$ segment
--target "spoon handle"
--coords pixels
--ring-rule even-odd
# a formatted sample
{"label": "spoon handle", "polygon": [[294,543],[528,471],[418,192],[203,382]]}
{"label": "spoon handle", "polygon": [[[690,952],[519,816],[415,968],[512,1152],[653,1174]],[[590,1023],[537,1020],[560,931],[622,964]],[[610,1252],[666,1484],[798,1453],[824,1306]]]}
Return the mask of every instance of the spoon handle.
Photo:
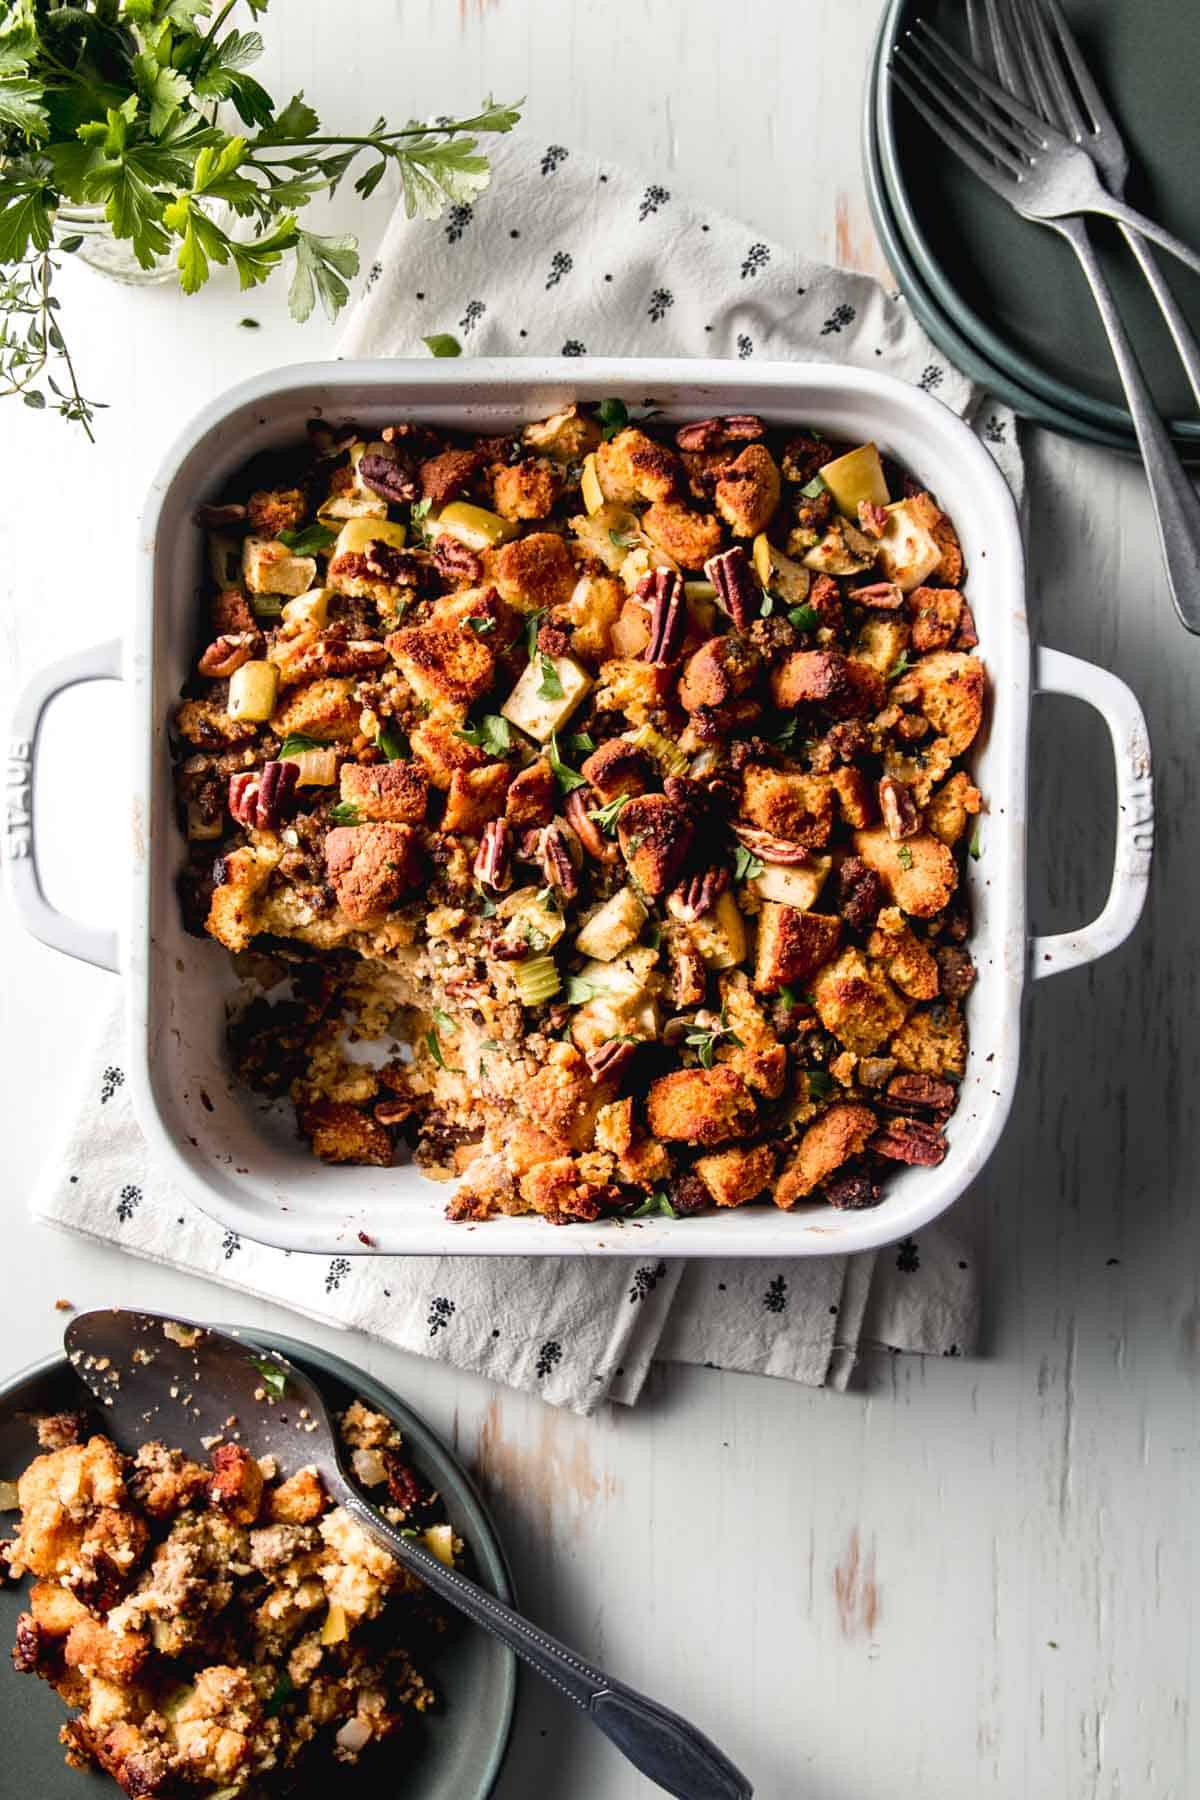
{"label": "spoon handle", "polygon": [[445,1566],[417,1540],[403,1536],[357,1495],[347,1494],[342,1503],[365,1529],[433,1591],[510,1647],[526,1663],[581,1708],[639,1770],[677,1800],[752,1800],[752,1785],[710,1740],[677,1714],[583,1661],[565,1646],[459,1572]]}

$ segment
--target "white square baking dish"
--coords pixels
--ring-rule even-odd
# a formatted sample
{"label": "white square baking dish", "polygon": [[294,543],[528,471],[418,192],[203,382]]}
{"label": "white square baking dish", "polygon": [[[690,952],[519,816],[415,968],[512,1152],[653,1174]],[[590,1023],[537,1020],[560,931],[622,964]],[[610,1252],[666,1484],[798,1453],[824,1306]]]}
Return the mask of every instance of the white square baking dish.
{"label": "white square baking dish", "polygon": [[[1148,884],[1153,825],[1148,739],[1142,714],[1130,690],[1105,670],[1028,644],[1020,530],[1009,490],[983,446],[958,418],[934,399],[885,375],[824,365],[555,359],[551,361],[344,362],[290,367],[242,384],[204,410],[178,441],[150,492],[140,531],[137,615],[129,645],[109,644],[65,659],[30,684],[16,719],[13,757],[32,770],[39,718],[50,697],[76,681],[121,676],[132,685],[134,752],[131,907],[124,937],[83,928],[49,907],[38,883],[29,805],[10,822],[9,859],[15,900],[31,932],[65,951],[122,971],[127,988],[130,1072],[140,1121],[163,1170],[224,1226],[254,1240],[305,1252],[536,1255],[802,1256],[862,1251],[911,1233],[945,1210],[971,1183],[1000,1137],[1017,1078],[1021,995],[1027,978],[1076,965],[1115,947],[1135,925]],[[167,721],[192,657],[202,546],[191,515],[250,456],[301,436],[313,415],[381,424],[402,416],[495,433],[570,403],[610,396],[678,418],[745,411],[852,440],[874,439],[936,494],[960,532],[969,572],[967,586],[991,683],[990,719],[973,764],[987,802],[981,861],[967,863],[978,979],[968,1003],[970,1053],[960,1104],[949,1125],[950,1152],[940,1167],[897,1170],[878,1209],[843,1213],[821,1205],[786,1214],[764,1205],[708,1216],[552,1228],[536,1215],[465,1225],[444,1218],[447,1190],[412,1168],[325,1168],[296,1136],[290,1105],[268,1110],[230,1081],[224,1053],[225,1003],[236,986],[225,951],[184,933],[173,883],[184,854],[174,815]],[[1119,797],[1113,887],[1101,917],[1079,931],[1029,941],[1025,922],[1027,741],[1032,693],[1047,690],[1075,695],[1098,708],[1111,732]]]}

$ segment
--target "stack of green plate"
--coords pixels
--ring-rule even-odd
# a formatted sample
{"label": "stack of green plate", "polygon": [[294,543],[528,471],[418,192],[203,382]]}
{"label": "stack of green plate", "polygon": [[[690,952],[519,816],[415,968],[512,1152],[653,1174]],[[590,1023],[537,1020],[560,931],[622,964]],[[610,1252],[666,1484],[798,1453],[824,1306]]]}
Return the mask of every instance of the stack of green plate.
{"label": "stack of green plate", "polygon": [[[947,356],[1021,415],[1087,441],[1136,453],[1132,425],[1097,314],[1072,252],[1055,234],[1016,215],[944,148],[885,75],[889,54],[917,16],[926,17],[967,50],[962,5],[937,0],[887,0],[866,88],[865,163],[873,220],[900,287],[930,335]],[[1072,27],[1122,130],[1131,158],[1128,200],[1193,245],[1200,245],[1200,22],[1193,0],[1062,0]],[[1200,415],[1158,310],[1129,253],[1107,223],[1096,222],[1093,234],[1144,370],[1180,450],[1200,460]],[[1200,337],[1200,278],[1163,255],[1163,265],[1178,299]]]}

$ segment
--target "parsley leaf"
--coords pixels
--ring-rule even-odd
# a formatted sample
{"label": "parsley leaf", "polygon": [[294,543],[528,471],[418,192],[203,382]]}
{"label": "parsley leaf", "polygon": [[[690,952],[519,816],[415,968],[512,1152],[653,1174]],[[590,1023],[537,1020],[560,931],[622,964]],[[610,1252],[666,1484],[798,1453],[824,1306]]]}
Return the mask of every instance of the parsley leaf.
{"label": "parsley leaf", "polygon": [[263,54],[263,41],[259,33],[233,30],[221,42],[210,49],[195,80],[194,91],[199,98],[231,101],[243,122],[250,126],[270,126],[274,115],[274,104],[266,90],[252,77],[245,73],[246,68]]}
{"label": "parsley leaf", "polygon": [[443,1010],[437,1007],[432,1007],[432,1016],[439,1026],[456,1034],[458,1028],[452,1018]]}
{"label": "parsley leaf", "polygon": [[789,609],[787,616],[789,621],[797,630],[805,632],[812,630],[819,623],[819,614],[815,608],[807,604],[802,604]]}
{"label": "parsley leaf", "polygon": [[734,874],[737,881],[752,879],[762,874],[765,866],[763,862],[744,846],[738,846],[735,852]]}
{"label": "parsley leaf", "polygon": [[898,861],[902,869],[910,871],[913,866],[913,856],[911,851],[908,846],[902,844],[899,848],[897,854]]}
{"label": "parsley leaf", "polygon": [[657,1214],[673,1218],[678,1216],[666,1192],[659,1190],[647,1196],[644,1202],[629,1215],[636,1218]]}
{"label": "parsley leaf", "polygon": [[289,734],[282,742],[279,753],[280,758],[298,754],[314,749],[323,749],[327,747],[325,742],[304,734]]}
{"label": "parsley leaf", "polygon": [[622,795],[598,809],[590,809],[588,816],[595,821],[603,832],[610,836],[614,834],[620,814],[632,796]]}
{"label": "parsley leaf", "polygon": [[490,757],[501,758],[507,754],[512,744],[511,729],[507,720],[496,714],[488,714],[483,717],[477,726],[458,728],[453,735],[472,746],[483,749]]}
{"label": "parsley leaf", "polygon": [[566,1000],[568,1005],[582,1005],[595,997],[601,991],[594,983],[578,975],[568,975],[566,986]]}
{"label": "parsley leaf", "polygon": [[313,523],[301,529],[285,528],[277,532],[277,538],[298,556],[310,556],[327,551],[337,541],[338,533],[319,523]]}
{"label": "parsley leaf", "polygon": [[493,631],[496,623],[495,619],[484,615],[472,615],[467,618],[466,622],[469,628],[479,635],[485,635]]}
{"label": "parsley leaf", "polygon": [[972,859],[976,861],[980,860],[982,854],[982,850],[980,833],[980,829],[977,825],[972,837],[968,848],[968,852]]}
{"label": "parsley leaf", "polygon": [[278,1716],[283,1707],[296,1693],[296,1688],[286,1672],[281,1675],[264,1708],[267,1715],[271,1717]]}
{"label": "parsley leaf", "polygon": [[602,428],[605,441],[610,441],[628,422],[628,409],[626,403],[618,398],[609,398],[600,402],[597,408],[597,416]]}
{"label": "parsley leaf", "polygon": [[269,1357],[251,1357],[250,1362],[261,1374],[263,1387],[272,1398],[279,1399],[285,1395],[287,1383],[287,1372]]}
{"label": "parsley leaf", "polygon": [[635,548],[641,540],[639,531],[628,531],[623,533],[611,528],[608,533],[611,543],[618,549],[629,550]]}
{"label": "parsley leaf", "polygon": [[350,826],[358,824],[360,820],[359,810],[352,802],[340,801],[332,807],[328,815],[331,821],[340,826]]}
{"label": "parsley leaf", "polygon": [[404,734],[394,727],[385,727],[378,734],[375,741],[377,747],[389,763],[403,759],[407,756],[409,749],[408,741]]}
{"label": "parsley leaf", "polygon": [[546,608],[532,612],[527,616],[525,626],[525,640],[528,655],[531,661],[537,652],[537,639],[541,624],[546,616]]}
{"label": "parsley leaf", "polygon": [[0,126],[15,130],[28,140],[40,139],[48,136],[48,114],[42,103],[45,91],[40,81],[29,76],[30,67],[34,64],[38,48],[33,32],[19,28],[7,32],[0,42]]}
{"label": "parsley leaf", "polygon": [[458,340],[450,334],[434,334],[429,336],[423,337],[422,341],[434,358],[454,358],[462,355],[462,347]]}
{"label": "parsley leaf", "polygon": [[794,1009],[797,1004],[797,996],[794,990],[788,985],[782,985],[778,995],[780,1005],[785,1012],[789,1012]]}
{"label": "parsley leaf", "polygon": [[570,734],[566,741],[567,748],[572,754],[585,755],[595,750],[596,746],[594,739],[586,732]]}
{"label": "parsley leaf", "polygon": [[318,295],[327,316],[332,320],[349,297],[348,281],[358,273],[359,259],[355,238],[349,236],[324,237],[298,229],[296,233],[296,266],[289,294],[289,309],[293,318],[301,323],[311,316]]}
{"label": "parsley leaf", "polygon": [[826,483],[818,472],[807,484],[801,486],[800,493],[805,499],[817,499],[826,489]]}
{"label": "parsley leaf", "polygon": [[556,700],[564,698],[565,691],[560,677],[552,659],[544,653],[540,653],[541,680],[536,691],[539,697],[548,700]]}
{"label": "parsley leaf", "polygon": [[560,792],[565,794],[587,785],[585,778],[578,774],[562,761],[558,745],[556,732],[551,734],[546,751],[547,759],[558,783]]}
{"label": "parsley leaf", "polygon": [[904,674],[908,666],[907,652],[902,652],[888,670],[886,678],[890,682],[894,681]]}
{"label": "parsley leaf", "polygon": [[807,1096],[810,1101],[816,1101],[827,1097],[833,1088],[833,1081],[828,1072],[822,1069],[811,1069],[806,1071],[806,1080]]}

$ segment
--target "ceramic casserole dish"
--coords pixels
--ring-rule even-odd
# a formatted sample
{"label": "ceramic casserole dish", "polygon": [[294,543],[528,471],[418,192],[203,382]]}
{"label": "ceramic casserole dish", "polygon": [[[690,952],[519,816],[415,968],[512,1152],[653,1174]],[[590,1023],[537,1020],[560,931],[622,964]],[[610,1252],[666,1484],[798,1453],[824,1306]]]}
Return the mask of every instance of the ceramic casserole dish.
{"label": "ceramic casserole dish", "polygon": [[[1148,738],[1139,705],[1122,682],[1094,665],[1029,644],[1020,531],[1012,497],[985,448],[953,412],[913,387],[871,371],[812,365],[558,359],[550,361],[348,362],[293,366],[243,383],[202,412],[176,445],[151,490],[140,529],[137,613],[131,638],[64,658],[29,685],[15,725],[14,757],[32,767],[41,712],[55,694],[79,680],[124,679],[132,687],[134,754],[130,914],[123,933],[88,930],[49,907],[39,885],[29,805],[10,829],[10,874],[23,922],[45,943],[122,973],[128,994],[128,1069],[140,1121],[161,1168],[224,1226],[257,1241],[304,1252],[541,1255],[799,1256],[863,1251],[911,1233],[945,1210],[979,1173],[1001,1133],[1017,1081],[1021,998],[1027,980],[1084,963],[1117,946],[1136,924],[1148,884],[1153,825]],[[877,1209],[845,1213],[820,1204],[788,1214],[768,1205],[682,1219],[606,1220],[554,1230],[539,1216],[503,1217],[475,1226],[445,1219],[446,1188],[411,1168],[324,1167],[297,1137],[290,1106],[269,1107],[232,1083],[225,1057],[226,1006],[237,986],[228,953],[183,931],[174,883],[185,849],[175,820],[168,722],[195,647],[194,595],[201,581],[203,543],[192,513],[253,455],[301,438],[313,416],[379,425],[403,416],[494,435],[569,404],[614,396],[680,420],[743,411],[855,442],[872,439],[935,493],[959,531],[991,697],[988,723],[973,752],[972,772],[986,799],[980,860],[966,863],[978,978],[968,1001],[969,1061],[942,1165],[899,1170]],[[1030,940],[1025,926],[1027,741],[1033,693],[1073,694],[1099,710],[1113,738],[1118,804],[1113,885],[1100,917],[1077,931]]]}

